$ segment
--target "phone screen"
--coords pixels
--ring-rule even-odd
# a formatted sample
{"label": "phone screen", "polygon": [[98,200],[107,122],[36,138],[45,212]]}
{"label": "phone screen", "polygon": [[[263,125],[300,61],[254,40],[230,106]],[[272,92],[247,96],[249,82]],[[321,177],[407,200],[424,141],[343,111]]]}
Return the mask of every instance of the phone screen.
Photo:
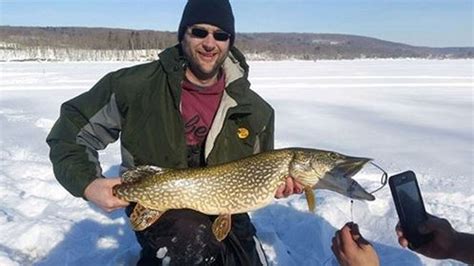
{"label": "phone screen", "polygon": [[406,226],[409,231],[416,232],[417,230],[417,226],[426,219],[425,214],[423,203],[417,188],[415,181],[410,181],[396,186],[396,189],[401,207],[401,211],[403,212],[403,216],[406,220],[401,222]]}

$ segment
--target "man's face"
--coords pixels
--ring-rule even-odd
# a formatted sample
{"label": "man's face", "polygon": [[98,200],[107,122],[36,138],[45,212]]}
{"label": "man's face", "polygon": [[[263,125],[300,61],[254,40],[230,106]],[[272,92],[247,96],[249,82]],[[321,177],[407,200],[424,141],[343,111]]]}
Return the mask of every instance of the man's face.
{"label": "man's face", "polygon": [[[192,73],[198,80],[208,80],[217,76],[220,68],[227,56],[229,51],[230,41],[228,37],[226,41],[221,38],[227,34],[221,30],[221,29],[215,26],[207,24],[196,24],[191,26],[187,29],[182,41],[182,45],[185,57],[186,57],[189,63],[189,69]],[[215,33],[218,33],[216,37],[221,40],[216,40]]]}

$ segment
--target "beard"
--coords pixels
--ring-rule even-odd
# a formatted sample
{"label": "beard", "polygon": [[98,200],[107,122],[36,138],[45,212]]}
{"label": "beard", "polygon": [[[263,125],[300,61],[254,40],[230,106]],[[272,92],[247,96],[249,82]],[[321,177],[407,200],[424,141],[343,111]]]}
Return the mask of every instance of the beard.
{"label": "beard", "polygon": [[194,76],[200,80],[208,80],[216,77],[220,70],[224,62],[228,55],[229,51],[228,48],[226,51],[218,50],[213,61],[208,61],[204,60],[203,55],[196,48],[194,49],[187,44],[188,43],[183,42],[182,46],[184,55],[187,60],[187,66]]}
{"label": "beard", "polygon": [[188,66],[191,71],[195,76],[197,78],[201,80],[206,80],[210,79],[214,77],[218,74],[223,63],[225,59],[225,57],[219,61],[215,61],[211,69],[203,66],[198,62],[195,61],[197,60],[188,60]]}

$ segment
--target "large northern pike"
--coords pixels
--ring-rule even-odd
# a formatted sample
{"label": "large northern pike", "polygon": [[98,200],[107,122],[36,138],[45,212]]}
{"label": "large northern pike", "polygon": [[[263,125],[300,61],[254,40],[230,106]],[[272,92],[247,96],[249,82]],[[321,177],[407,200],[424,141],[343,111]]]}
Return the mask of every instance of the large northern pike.
{"label": "large northern pike", "polygon": [[371,159],[346,156],[335,152],[321,150],[300,148],[288,148],[261,153],[228,163],[200,168],[176,169],[162,169],[151,166],[142,166],[124,173],[122,177],[123,182],[113,188],[114,195],[123,200],[137,203],[130,218],[134,230],[143,230],[156,221],[165,210],[187,208],[211,215],[219,215],[212,225],[213,232],[218,240],[224,239],[230,230],[231,220],[231,214],[242,213],[256,210],[271,203],[279,186],[285,183],[287,177],[290,176],[303,185],[310,211],[314,211],[315,205],[315,199],[312,188],[327,189],[355,199],[374,200],[374,196],[365,191],[352,177]]}

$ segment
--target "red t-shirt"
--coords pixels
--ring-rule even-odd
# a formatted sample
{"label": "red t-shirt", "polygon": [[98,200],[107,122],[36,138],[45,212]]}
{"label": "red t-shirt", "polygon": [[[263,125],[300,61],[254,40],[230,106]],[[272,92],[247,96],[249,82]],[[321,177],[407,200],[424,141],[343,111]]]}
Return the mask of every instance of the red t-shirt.
{"label": "red t-shirt", "polygon": [[187,145],[200,145],[205,139],[211,126],[219,105],[225,86],[225,78],[222,74],[216,83],[208,87],[201,87],[192,83],[185,79],[182,84],[181,105],[181,114],[184,122]]}

